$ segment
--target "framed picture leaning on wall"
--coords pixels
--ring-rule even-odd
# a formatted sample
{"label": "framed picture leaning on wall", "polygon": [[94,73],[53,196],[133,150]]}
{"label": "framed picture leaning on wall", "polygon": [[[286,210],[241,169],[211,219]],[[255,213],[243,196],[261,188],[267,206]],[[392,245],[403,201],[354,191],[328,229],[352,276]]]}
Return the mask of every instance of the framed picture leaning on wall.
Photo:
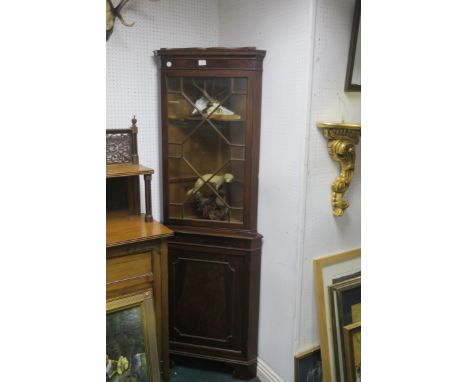
{"label": "framed picture leaning on wall", "polygon": [[347,381],[352,382],[361,382],[361,322],[357,322],[345,326],[343,332],[344,336],[345,350],[345,361],[347,373],[348,378]]}
{"label": "framed picture leaning on wall", "polygon": [[338,381],[349,381],[350,377],[347,373],[345,358],[345,345],[343,337],[344,326],[361,321],[361,276],[349,279],[329,286],[329,297],[331,304],[331,312],[335,361],[335,368]]}
{"label": "framed picture leaning on wall", "polygon": [[321,359],[320,348],[321,347],[317,346],[309,350],[295,355],[295,382],[322,382],[323,378]]}
{"label": "framed picture leaning on wall", "polygon": [[152,291],[148,290],[140,293],[108,300],[106,306],[106,382],[161,382],[157,348],[155,316]]}
{"label": "framed picture leaning on wall", "polygon": [[348,276],[358,273],[361,269],[361,249],[356,249],[351,251],[315,259],[313,261],[317,310],[319,326],[321,355],[323,372],[323,382],[341,381],[336,374],[335,357],[335,347],[333,341],[333,324],[331,304],[329,296],[329,287],[335,283],[335,280],[343,280]]}

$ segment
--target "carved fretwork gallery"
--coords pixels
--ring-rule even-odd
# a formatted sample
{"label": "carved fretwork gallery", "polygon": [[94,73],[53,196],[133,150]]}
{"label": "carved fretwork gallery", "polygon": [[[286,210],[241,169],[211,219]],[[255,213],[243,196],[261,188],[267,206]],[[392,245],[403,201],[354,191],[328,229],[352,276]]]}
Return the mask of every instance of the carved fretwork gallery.
{"label": "carved fretwork gallery", "polygon": [[169,333],[171,354],[217,361],[233,366],[235,378],[248,379],[256,376],[261,246],[263,237],[257,232],[257,208],[262,66],[265,51],[248,48],[226,49],[222,48],[162,49],[156,52],[160,66],[163,168],[163,195],[164,223],[175,232],[175,236],[169,239],[169,300],[170,310]]}

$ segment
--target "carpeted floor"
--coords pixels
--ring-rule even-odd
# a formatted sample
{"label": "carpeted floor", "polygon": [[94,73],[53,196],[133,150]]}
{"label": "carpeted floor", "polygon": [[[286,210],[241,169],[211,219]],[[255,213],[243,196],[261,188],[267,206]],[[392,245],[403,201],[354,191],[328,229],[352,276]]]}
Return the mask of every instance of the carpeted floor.
{"label": "carpeted floor", "polygon": [[[232,370],[221,364],[183,358],[177,358],[173,357],[172,360],[174,365],[171,370],[171,382],[221,382],[240,381],[231,377]],[[261,382],[257,377],[247,382]]]}

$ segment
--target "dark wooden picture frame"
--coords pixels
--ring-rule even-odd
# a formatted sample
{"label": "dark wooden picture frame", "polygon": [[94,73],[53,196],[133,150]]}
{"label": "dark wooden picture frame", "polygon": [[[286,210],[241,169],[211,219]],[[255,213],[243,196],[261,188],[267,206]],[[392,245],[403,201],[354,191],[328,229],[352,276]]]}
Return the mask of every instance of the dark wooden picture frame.
{"label": "dark wooden picture frame", "polygon": [[358,36],[360,28],[361,2],[361,0],[356,0],[355,5],[353,20],[349,49],[345,83],[345,91],[350,92],[361,92],[361,85],[352,83],[355,60],[357,44],[358,44]]}
{"label": "dark wooden picture frame", "polygon": [[[354,382],[360,382],[361,366],[360,344],[361,328],[361,322],[357,322],[346,326],[343,329],[344,338],[345,346],[345,365],[347,372],[348,377],[347,381]],[[355,350],[355,349],[360,351],[358,355]],[[360,342],[356,343],[354,342],[355,340]]]}
{"label": "dark wooden picture frame", "polygon": [[360,309],[358,310],[359,314],[358,320],[354,321],[352,308],[361,303],[361,276],[356,278],[347,280],[343,282],[329,286],[329,295],[331,306],[331,310],[333,334],[333,340],[335,351],[335,364],[337,379],[343,381],[348,381],[349,376],[347,372],[345,361],[345,341],[343,337],[343,328],[346,326],[356,322],[360,322]]}
{"label": "dark wooden picture frame", "polygon": [[323,378],[323,374],[321,362],[321,358],[320,345],[307,351],[295,355],[295,382],[321,382]]}

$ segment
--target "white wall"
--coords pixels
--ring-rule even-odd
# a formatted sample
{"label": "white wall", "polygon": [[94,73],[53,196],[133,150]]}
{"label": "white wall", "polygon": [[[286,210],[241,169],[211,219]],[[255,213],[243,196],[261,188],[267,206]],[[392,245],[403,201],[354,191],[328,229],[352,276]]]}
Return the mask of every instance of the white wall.
{"label": "white wall", "polygon": [[310,91],[310,66],[312,42],[312,2],[308,0],[285,1],[281,0],[220,0],[220,12],[219,43],[223,46],[254,46],[268,51],[264,63],[259,188],[258,231],[264,235],[262,256],[259,343],[259,357],[264,361],[285,381],[293,381],[294,370],[293,365],[296,306],[298,248],[301,226],[300,212],[302,208],[303,176],[305,165],[306,132],[310,123],[307,119]]}
{"label": "white wall", "polygon": [[327,145],[322,133],[315,126],[316,121],[340,121],[360,123],[360,93],[343,92],[350,35],[354,6],[354,0],[317,0],[315,14],[314,49],[311,114],[310,120],[308,170],[306,186],[304,245],[301,262],[302,277],[298,307],[296,342],[296,351],[305,350],[319,343],[319,335],[312,272],[312,259],[319,256],[341,252],[360,247],[361,222],[360,161],[360,144],[357,148],[356,171],[350,188],[344,197],[351,203],[343,217],[337,218],[333,217],[330,204],[331,194],[330,185],[338,173],[338,164],[332,161],[327,152]]}
{"label": "white wall", "polygon": [[[127,29],[117,21],[112,34],[106,45],[107,61],[106,93],[107,101],[107,128],[125,128],[130,126],[133,115],[137,116],[139,131],[138,143],[139,147],[140,163],[155,169],[152,192],[153,202],[153,214],[158,221],[161,217],[160,200],[160,119],[160,103],[157,82],[158,70],[153,58],[153,51],[165,47],[218,46],[218,0],[161,0],[157,2],[146,0],[136,0],[128,2],[122,13],[127,22],[135,21],[135,25]],[[145,188],[141,184],[142,196]]]}
{"label": "white wall", "polygon": [[320,343],[316,314],[311,261],[315,257],[360,247],[360,151],[358,146],[356,170],[353,182],[346,196],[351,205],[342,218],[334,218],[331,211],[330,185],[338,173],[338,167],[328,155],[326,141],[315,125],[316,121],[343,121],[360,123],[360,93],[344,93],[344,85],[354,0],[272,1],[220,0],[219,43],[225,46],[256,46],[267,51],[264,68],[263,87],[261,154],[260,158],[259,231],[265,236],[263,249],[260,312],[259,355],[284,381],[293,381],[293,355]]}

